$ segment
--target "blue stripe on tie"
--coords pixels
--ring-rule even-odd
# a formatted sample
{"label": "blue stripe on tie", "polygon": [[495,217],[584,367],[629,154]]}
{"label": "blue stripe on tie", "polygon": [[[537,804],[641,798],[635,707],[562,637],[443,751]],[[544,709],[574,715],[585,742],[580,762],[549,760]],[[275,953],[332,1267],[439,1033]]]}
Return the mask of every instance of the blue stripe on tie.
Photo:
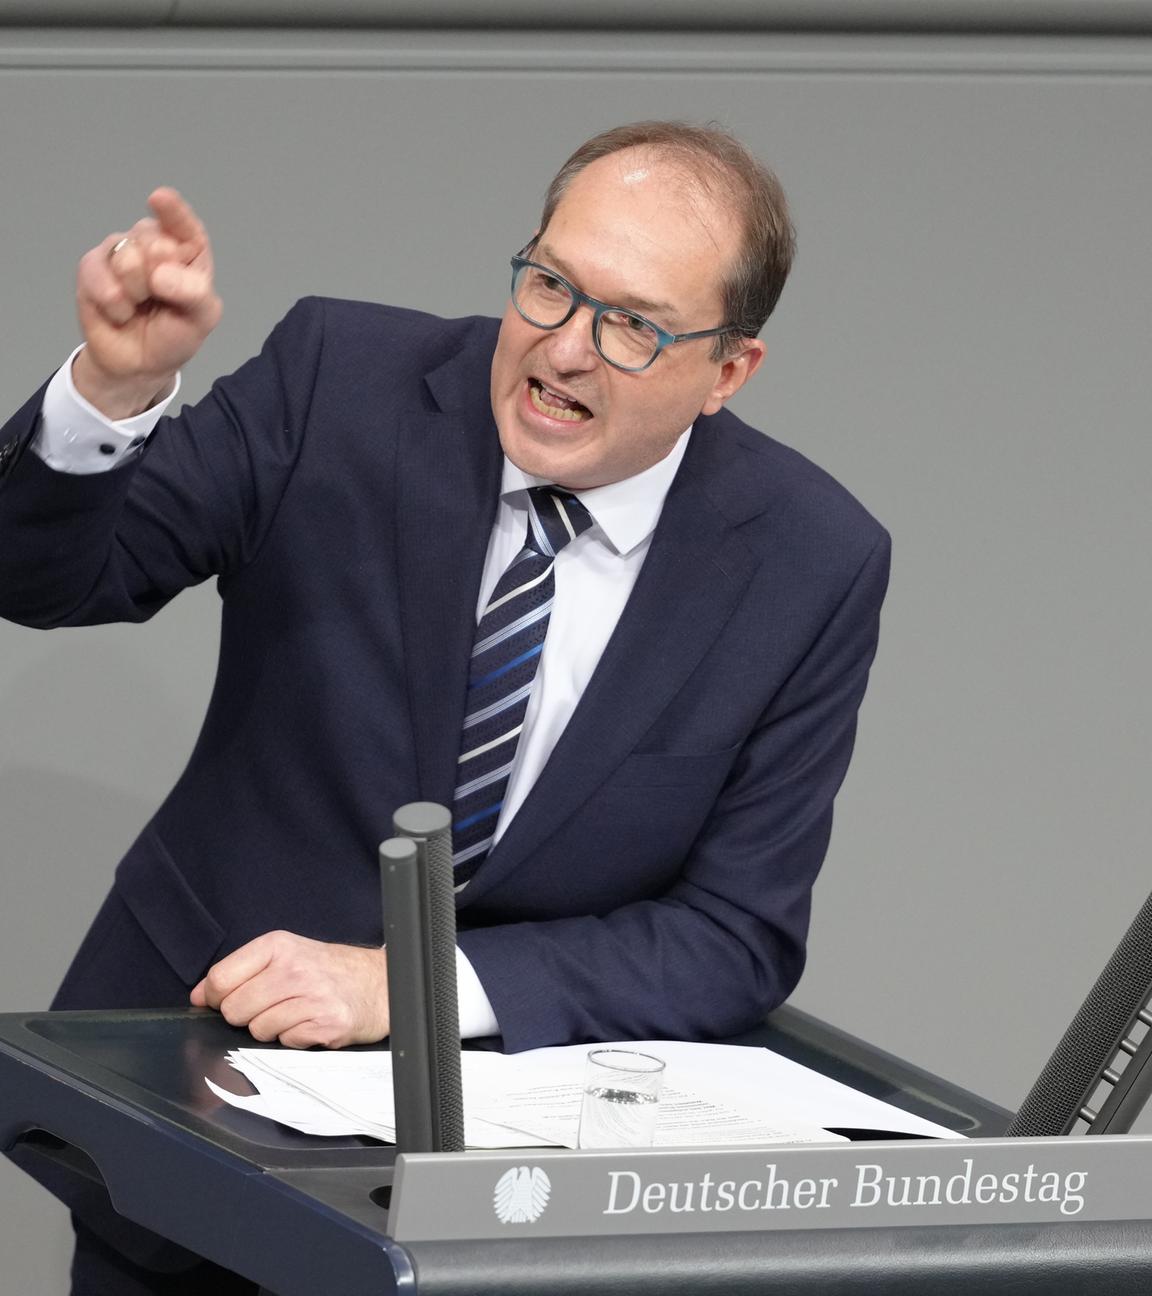
{"label": "blue stripe on tie", "polygon": [[455,831],[462,831],[470,827],[474,824],[499,813],[503,805],[502,801],[458,822],[453,826]]}
{"label": "blue stripe on tie", "polygon": [[536,622],[549,616],[555,599],[550,599],[524,614],[504,627],[476,643],[472,652],[472,657],[477,657]]}
{"label": "blue stripe on tie", "polygon": [[535,646],[486,676],[470,681],[469,688],[476,689],[498,679],[520,665],[541,653],[543,647],[543,643]]}

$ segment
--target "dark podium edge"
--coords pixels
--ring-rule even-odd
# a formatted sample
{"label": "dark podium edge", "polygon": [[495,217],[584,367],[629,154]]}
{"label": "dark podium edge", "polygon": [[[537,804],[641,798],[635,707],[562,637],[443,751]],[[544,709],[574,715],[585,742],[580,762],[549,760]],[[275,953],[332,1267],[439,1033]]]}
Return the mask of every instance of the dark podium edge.
{"label": "dark podium edge", "polygon": [[[395,1149],[368,1139],[320,1139],[296,1133],[221,1103],[201,1081],[206,1073],[236,1092],[250,1088],[224,1061],[227,1051],[254,1042],[211,1012],[183,1010],[0,1014],[0,1148],[43,1184],[65,1171],[103,1181],[119,1214],[250,1278],[277,1296],[378,1293],[640,1292],[757,1292],[770,1271],[772,1292],[965,1292],[1001,1290],[985,1283],[998,1261],[1012,1269],[1013,1292],[1146,1291],[1152,1276],[1152,1224],[951,1227],[559,1240],[398,1245],[388,1236],[386,1201],[393,1173]],[[724,1042],[764,1047],[909,1111],[975,1138],[1001,1136],[1012,1113],[797,1009],[785,1006],[751,1032]],[[1100,1287],[1068,1280],[1087,1266],[1101,1276]]]}

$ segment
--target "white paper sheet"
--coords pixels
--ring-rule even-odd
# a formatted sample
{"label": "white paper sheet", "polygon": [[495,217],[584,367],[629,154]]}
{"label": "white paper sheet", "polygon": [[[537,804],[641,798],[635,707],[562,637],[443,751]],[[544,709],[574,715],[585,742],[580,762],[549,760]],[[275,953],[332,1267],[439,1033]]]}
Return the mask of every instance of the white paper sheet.
{"label": "white paper sheet", "polygon": [[[724,1106],[676,1088],[666,1087],[660,1096],[654,1145],[660,1147],[815,1142],[837,1141],[836,1137],[819,1128],[778,1128],[761,1119],[750,1118]],[[497,1106],[479,1109],[478,1115],[507,1124],[520,1125],[548,1138],[553,1145],[576,1148],[582,1095],[581,1083],[543,1084],[505,1094]]]}
{"label": "white paper sheet", "polygon": [[[657,1146],[669,1146],[834,1141],[827,1129],[841,1127],[937,1137],[958,1137],[954,1132],[863,1094],[762,1048],[663,1041],[622,1042],[619,1047],[651,1053],[666,1060],[666,1083],[656,1135]],[[395,1141],[390,1053],[384,1052],[328,1052],[249,1048],[230,1053],[230,1061],[260,1092],[242,1097],[206,1081],[221,1101],[311,1134],[336,1135],[362,1134],[389,1142]],[[466,1144],[481,1148],[575,1145],[588,1045],[579,1045],[510,1054],[465,1051],[462,1056]]]}

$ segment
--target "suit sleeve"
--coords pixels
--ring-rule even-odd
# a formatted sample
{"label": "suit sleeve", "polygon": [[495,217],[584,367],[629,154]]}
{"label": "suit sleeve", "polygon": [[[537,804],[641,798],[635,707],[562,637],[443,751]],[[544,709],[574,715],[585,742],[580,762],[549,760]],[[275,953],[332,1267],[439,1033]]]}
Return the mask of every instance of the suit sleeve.
{"label": "suit sleeve", "polygon": [[10,447],[0,477],[0,615],[26,626],[43,627],[146,620],[182,589],[216,575],[226,575],[252,560],[269,529],[298,455],[323,336],[321,311],[301,302],[273,332],[259,356],[215,384],[206,398],[174,419],[162,419],[142,452],[120,468],[91,476],[56,472],[26,448],[36,434],[44,391],[43,387],[0,432],[0,446]]}
{"label": "suit sleeve", "polygon": [[486,927],[460,933],[459,941],[486,989],[508,1050],[617,1038],[720,1038],[748,1028],[788,996],[802,973],[813,882],[823,861],[831,829],[833,800],[849,764],[860,705],[876,648],[880,612],[889,570],[889,540],[881,530],[815,641],[743,743],[674,884],[662,896],[630,903],[603,915]]}

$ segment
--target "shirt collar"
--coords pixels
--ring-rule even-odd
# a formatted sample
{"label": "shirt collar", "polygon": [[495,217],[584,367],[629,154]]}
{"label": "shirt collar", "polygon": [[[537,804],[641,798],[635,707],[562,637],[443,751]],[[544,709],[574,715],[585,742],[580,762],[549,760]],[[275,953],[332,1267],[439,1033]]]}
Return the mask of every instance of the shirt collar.
{"label": "shirt collar", "polygon": [[[657,525],[665,498],[685,453],[692,428],[690,426],[679,438],[668,455],[647,469],[626,479],[603,486],[578,492],[579,498],[610,545],[618,555],[624,556],[650,537]],[[531,487],[553,485],[551,481],[525,473],[504,456],[500,499],[509,501]]]}

